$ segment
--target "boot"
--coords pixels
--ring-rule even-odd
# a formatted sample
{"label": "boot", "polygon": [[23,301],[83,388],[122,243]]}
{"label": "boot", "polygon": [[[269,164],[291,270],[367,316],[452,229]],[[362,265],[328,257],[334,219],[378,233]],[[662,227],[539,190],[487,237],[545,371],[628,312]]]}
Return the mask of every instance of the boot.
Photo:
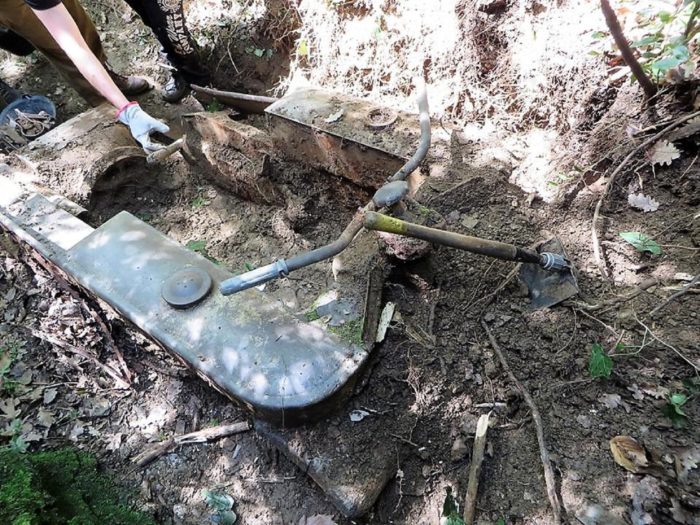
{"label": "boot", "polygon": [[152,87],[146,79],[134,76],[126,76],[120,75],[111,70],[106,68],[109,75],[123,94],[129,96],[143,93],[151,89]]}
{"label": "boot", "polygon": [[170,103],[176,103],[183,99],[190,91],[189,83],[185,79],[183,75],[177,71],[174,71],[170,79],[163,88],[162,95],[163,100]]}

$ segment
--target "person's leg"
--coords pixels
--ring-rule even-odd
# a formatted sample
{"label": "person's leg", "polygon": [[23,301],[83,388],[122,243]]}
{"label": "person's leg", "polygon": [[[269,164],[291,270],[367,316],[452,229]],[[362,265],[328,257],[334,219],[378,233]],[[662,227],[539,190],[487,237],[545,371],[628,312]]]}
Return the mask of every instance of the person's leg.
{"label": "person's leg", "polygon": [[0,48],[12,54],[20,56],[27,56],[34,52],[35,50],[34,46],[28,41],[16,33],[6,28],[0,27]]}
{"label": "person's leg", "polygon": [[209,74],[201,65],[201,61],[194,42],[185,22],[182,0],[125,0],[152,31],[161,45],[166,58],[175,69],[172,80],[164,87],[164,99],[171,101],[177,101],[185,95],[188,89],[187,83],[207,84],[209,80]]}
{"label": "person's leg", "polygon": [[[67,83],[72,87],[91,105],[95,106],[104,102],[104,98],[98,93],[82,75],[77,68],[56,42],[33,12],[23,0],[0,0],[0,25],[13,31],[32,44],[35,48],[43,53],[56,68]],[[106,63],[106,56],[102,47],[100,39],[94,24],[77,0],[63,0],[64,5],[74,19],[82,35],[90,49],[102,63]],[[134,94],[149,88],[148,83],[142,78],[140,83],[131,78],[119,77],[114,80],[125,94]],[[127,93],[131,87],[131,93]]]}

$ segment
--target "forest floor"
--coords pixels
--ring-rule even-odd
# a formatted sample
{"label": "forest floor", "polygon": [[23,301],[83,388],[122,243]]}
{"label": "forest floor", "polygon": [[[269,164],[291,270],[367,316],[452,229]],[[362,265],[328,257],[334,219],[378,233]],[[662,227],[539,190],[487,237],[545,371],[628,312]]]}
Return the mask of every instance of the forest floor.
{"label": "forest floor", "polygon": [[[202,490],[222,490],[233,497],[239,524],[370,523],[438,524],[447,486],[462,500],[466,489],[473,433],[479,416],[492,410],[475,523],[553,524],[532,413],[497,356],[484,324],[538,407],[567,524],[700,523],[700,381],[700,314],[698,288],[689,284],[700,272],[700,153],[695,134],[677,139],[678,157],[661,166],[647,147],[635,153],[618,174],[594,225],[594,210],[614,169],[647,138],[694,109],[694,87],[667,91],[653,110],[646,108],[637,85],[609,75],[609,62],[584,52],[593,32],[606,29],[595,5],[564,1],[551,9],[537,2],[479,2],[494,9],[493,13],[466,2],[440,2],[434,13],[421,2],[303,2],[294,10],[283,3],[208,1],[186,3],[191,30],[203,48],[217,88],[275,96],[303,81],[414,113],[410,77],[418,72],[427,78],[435,142],[446,147],[432,151],[421,170],[426,179],[415,199],[440,215],[449,230],[526,246],[557,234],[577,267],[581,295],[563,305],[534,311],[511,273],[515,264],[437,247],[425,259],[405,264],[394,260],[383,293],[401,314],[377,352],[371,380],[327,426],[331,439],[353,409],[368,408],[394,419],[399,432],[376,439],[396,454],[396,473],[368,515],[353,521],[343,518],[313,480],[251,430],[213,443],[182,446],[142,469],[130,462],[149,443],[210,426],[247,419],[245,413],[128,325],[101,312],[98,305],[62,285],[4,236],[0,249],[0,428],[6,441],[34,450],[74,445],[94,452],[105,468],[136,491],[135,504],[164,524],[198,524],[210,522]],[[207,254],[235,271],[333,240],[372,191],[328,174],[282,163],[274,172],[288,199],[285,207],[252,203],[220,187],[176,156],[152,169],[134,165],[122,174],[123,184],[92,195],[88,217],[94,227],[125,209],[182,244],[203,241]],[[88,1],[115,70],[147,75],[156,85],[167,80],[154,39],[121,2]],[[22,59],[3,56],[3,78],[31,92],[46,94],[56,102],[62,121],[87,108],[38,55]],[[267,289],[288,295],[290,308],[298,308],[332,277],[329,264],[319,264]],[[108,364],[116,361],[108,346],[117,345],[134,378],[130,388],[121,388],[93,362],[45,341],[45,336],[88,349]],[[615,462],[609,442],[615,436],[630,436],[643,445],[648,465],[633,474]],[[162,103],[156,90],[140,98],[143,107],[169,121],[184,108]],[[637,250],[619,234],[639,231],[659,245],[660,255]],[[591,373],[591,358],[599,348],[610,358],[603,378]],[[653,211],[642,211],[627,202],[632,193],[651,197]],[[598,231],[603,266],[595,260],[591,229]],[[350,426],[357,433],[370,432],[372,415]],[[199,103],[188,97],[183,107],[197,109]]]}

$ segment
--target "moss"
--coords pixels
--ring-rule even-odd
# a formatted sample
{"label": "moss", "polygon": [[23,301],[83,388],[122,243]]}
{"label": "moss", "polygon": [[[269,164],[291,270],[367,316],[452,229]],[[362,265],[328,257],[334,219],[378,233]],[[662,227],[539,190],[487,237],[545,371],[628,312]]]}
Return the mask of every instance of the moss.
{"label": "moss", "polygon": [[308,322],[312,322],[318,320],[320,317],[318,313],[315,308],[313,308],[305,313],[305,317]]}
{"label": "moss", "polygon": [[83,452],[68,450],[22,454],[6,449],[0,451],[0,523],[10,525],[156,525],[151,516],[132,510],[125,502],[125,495],[109,477],[98,472],[95,457]]}
{"label": "moss", "polygon": [[329,326],[328,329],[342,339],[346,341],[359,346],[363,346],[363,319],[348,321],[341,325],[336,327]]}

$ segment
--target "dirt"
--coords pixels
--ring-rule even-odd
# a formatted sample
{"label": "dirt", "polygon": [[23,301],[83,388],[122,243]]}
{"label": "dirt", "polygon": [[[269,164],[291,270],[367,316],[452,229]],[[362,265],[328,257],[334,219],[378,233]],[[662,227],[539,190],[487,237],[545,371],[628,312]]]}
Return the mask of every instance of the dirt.
{"label": "dirt", "polygon": [[[700,442],[698,392],[682,381],[696,379],[700,356],[700,312],[696,293],[688,293],[650,317],[650,312],[698,273],[700,170],[694,137],[676,142],[682,155],[669,166],[652,166],[640,153],[617,178],[598,226],[608,279],[602,276],[592,254],[591,221],[603,180],[643,138],[629,136],[629,128],[642,129],[686,110],[682,100],[670,93],[653,112],[643,112],[638,86],[607,80],[604,62],[588,55],[588,35],[603,23],[593,4],[563,1],[555,8],[536,2],[481,2],[482,10],[462,2],[443,2],[434,11],[410,2],[306,3],[287,11],[276,5],[205,2],[188,6],[188,19],[221,88],[273,93],[306,81],[394,108],[413,111],[410,76],[426,74],[433,118],[435,141],[447,145],[424,166],[425,181],[416,199],[443,219],[446,229],[526,246],[557,234],[577,266],[581,295],[568,305],[535,312],[515,279],[503,285],[514,264],[439,247],[418,261],[403,263],[391,258],[384,293],[400,314],[380,346],[366,387],[355,395],[344,412],[327,421],[331,437],[352,408],[385,411],[397,422],[392,436],[360,421],[350,428],[376,434],[377,442],[395,451],[397,472],[370,513],[356,523],[437,523],[448,485],[462,498],[466,489],[471,441],[477,417],[494,407],[477,508],[478,523],[552,523],[531,412],[504,371],[480,324],[486,321],[514,372],[538,405],[568,524],[593,504],[627,520],[642,478],[615,464],[608,443],[613,436],[628,435],[640,441],[670,474],[676,454]],[[160,523],[206,523],[209,515],[200,491],[219,487],[233,496],[240,523],[297,524],[304,516],[331,515],[337,524],[348,523],[306,475],[251,431],[210,444],[185,446],[140,470],[129,462],[149,442],[212,425],[245,419],[246,414],[137,333],[84,297],[72,295],[12,244],[4,241],[0,253],[1,340],[23,342],[26,353],[13,364],[8,376],[19,383],[14,392],[1,391],[3,402],[17,398],[31,449],[75,444],[96,452],[104,466],[137,491],[137,505],[153,512]],[[125,209],[179,242],[205,241],[206,255],[237,272],[334,240],[356,209],[371,197],[367,190],[339,177],[277,160],[270,173],[285,198],[281,205],[252,203],[216,185],[177,155],[159,166],[123,165],[96,185],[87,219],[94,227]],[[89,3],[118,69],[130,68],[162,81],[154,40],[120,3]],[[66,87],[56,87],[50,68],[41,58],[2,61],[27,90],[51,93],[64,120],[85,107]],[[333,278],[328,264],[318,264],[267,286],[266,291],[286,298],[288,307],[302,311]],[[653,523],[684,523],[671,516],[671,496],[682,501],[688,514],[698,513],[699,470],[692,468],[685,484],[656,473],[669,486],[660,504],[646,506]],[[109,365],[119,367],[108,341],[113,338],[134,378],[131,388],[121,391],[93,362],[36,337],[38,331],[87,350]],[[662,411],[674,391],[691,395],[683,408],[689,425],[677,429]],[[609,378],[591,378],[589,360],[594,343],[614,356]],[[662,246],[662,256],[639,253],[618,234],[640,230]],[[647,214],[627,205],[628,193],[650,194],[661,206]],[[151,92],[143,102],[162,118],[176,111]],[[653,277],[660,283],[629,300],[601,304],[627,295]],[[124,22],[134,29],[130,43],[118,35]],[[106,335],[95,315],[103,318],[112,335]]]}

